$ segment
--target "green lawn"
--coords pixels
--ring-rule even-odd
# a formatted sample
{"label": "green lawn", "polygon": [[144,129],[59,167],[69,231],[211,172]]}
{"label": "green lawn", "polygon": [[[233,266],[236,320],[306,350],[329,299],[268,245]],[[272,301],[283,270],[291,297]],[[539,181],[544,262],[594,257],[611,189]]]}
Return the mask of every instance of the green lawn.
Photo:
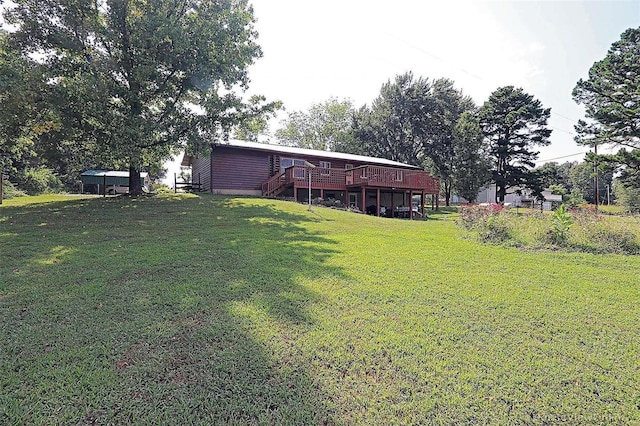
{"label": "green lawn", "polygon": [[305,205],[261,199],[174,195],[161,197],[30,200],[31,204],[5,202],[0,209],[0,424],[421,424],[638,424],[640,420],[640,260],[633,256],[528,251],[484,245],[460,238],[450,212],[425,221],[392,220],[321,208],[308,212]]}

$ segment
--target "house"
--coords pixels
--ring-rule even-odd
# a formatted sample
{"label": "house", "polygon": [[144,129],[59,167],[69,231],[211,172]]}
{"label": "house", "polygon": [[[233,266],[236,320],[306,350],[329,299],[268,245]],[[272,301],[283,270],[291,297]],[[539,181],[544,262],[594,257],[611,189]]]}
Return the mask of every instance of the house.
{"label": "house", "polygon": [[[420,203],[424,209],[426,195],[436,196],[439,191],[439,181],[418,167],[386,159],[342,153],[233,140],[224,143],[214,144],[209,158],[193,158],[185,155],[181,166],[192,167],[192,180],[199,183],[205,191],[221,194],[248,195],[271,197],[283,197],[301,201],[308,201],[310,184],[312,198],[334,199],[364,212],[368,211],[377,215],[384,211],[390,217],[398,207],[410,206],[414,197],[420,196]],[[433,203],[437,197],[431,197]]]}
{"label": "house", "polygon": [[[536,205],[540,206],[541,202],[543,210],[551,210],[553,205],[554,204],[562,204],[562,196],[554,194],[546,188],[542,193],[543,199],[538,199],[532,196],[529,189],[510,188],[509,192],[506,194],[504,202],[507,204],[518,207],[523,206],[528,206],[533,207]],[[482,203],[494,203],[496,199],[496,185],[493,184],[480,191],[477,198],[477,202]]]}
{"label": "house", "polygon": [[[129,171],[87,170],[81,174],[82,187],[81,192],[88,192],[98,194],[105,194],[127,193],[129,188]],[[147,172],[140,172],[143,188],[148,188],[150,184],[149,178]]]}

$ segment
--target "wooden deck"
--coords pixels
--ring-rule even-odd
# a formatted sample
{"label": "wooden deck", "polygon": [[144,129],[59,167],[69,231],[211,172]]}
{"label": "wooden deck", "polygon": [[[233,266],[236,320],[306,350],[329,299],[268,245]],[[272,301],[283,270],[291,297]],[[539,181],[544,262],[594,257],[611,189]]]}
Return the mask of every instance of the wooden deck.
{"label": "wooden deck", "polygon": [[286,169],[284,173],[272,177],[262,184],[262,192],[264,196],[277,196],[287,188],[307,188],[309,184],[309,172],[311,176],[311,189],[351,191],[355,192],[364,189],[378,189],[403,190],[427,194],[439,194],[439,181],[428,173],[420,170],[367,165],[350,169],[318,168],[311,169],[304,166],[293,166]]}

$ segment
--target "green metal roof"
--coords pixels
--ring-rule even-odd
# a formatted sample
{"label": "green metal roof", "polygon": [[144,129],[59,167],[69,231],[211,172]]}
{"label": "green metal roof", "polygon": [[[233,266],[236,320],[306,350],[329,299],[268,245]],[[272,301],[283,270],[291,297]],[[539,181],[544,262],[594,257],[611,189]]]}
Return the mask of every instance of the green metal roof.
{"label": "green metal roof", "polygon": [[[93,184],[97,184],[110,186],[114,185],[123,186],[129,186],[129,172],[127,171],[90,170],[87,170],[81,174],[81,179],[84,185]],[[148,173],[146,172],[141,172],[140,175],[143,180],[147,179]]]}

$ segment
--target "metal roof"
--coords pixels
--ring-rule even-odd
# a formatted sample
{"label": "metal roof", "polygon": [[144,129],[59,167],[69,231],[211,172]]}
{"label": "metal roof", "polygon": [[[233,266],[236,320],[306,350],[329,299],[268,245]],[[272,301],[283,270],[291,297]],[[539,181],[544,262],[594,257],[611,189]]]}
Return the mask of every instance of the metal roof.
{"label": "metal roof", "polygon": [[273,152],[297,155],[340,159],[350,161],[383,165],[398,167],[421,169],[418,167],[403,163],[381,158],[358,155],[337,152],[318,150],[262,143],[242,141],[238,140],[231,140],[218,143],[215,146],[228,146],[237,148],[255,150]]}
{"label": "metal roof", "polygon": [[[87,170],[81,174],[81,176],[102,177],[116,177],[129,178],[129,171],[117,171],[95,170]],[[149,174],[146,172],[141,172],[140,175],[143,179]]]}

